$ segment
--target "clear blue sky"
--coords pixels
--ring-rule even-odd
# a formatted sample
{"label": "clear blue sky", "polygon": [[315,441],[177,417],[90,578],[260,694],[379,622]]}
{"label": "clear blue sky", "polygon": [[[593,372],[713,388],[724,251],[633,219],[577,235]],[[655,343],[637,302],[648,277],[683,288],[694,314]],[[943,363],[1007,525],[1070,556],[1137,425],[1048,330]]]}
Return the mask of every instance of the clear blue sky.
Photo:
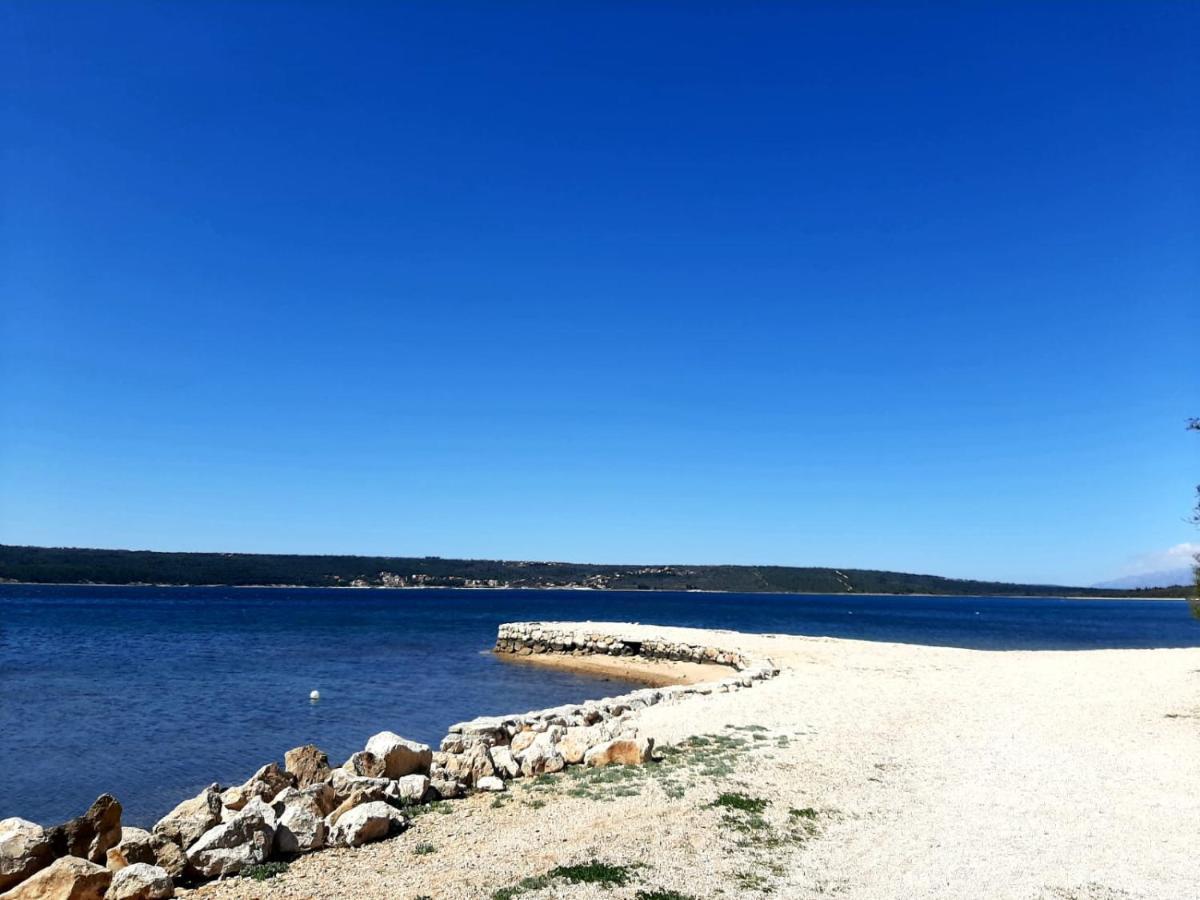
{"label": "clear blue sky", "polygon": [[0,542],[79,546],[857,566],[1028,581],[1089,582],[1120,574],[1134,557],[1200,538],[1184,521],[1200,471],[1200,438],[1182,430],[1187,415],[1200,415],[1200,4],[547,4],[65,3],[7,1],[0,9],[2,221],[0,225]]}

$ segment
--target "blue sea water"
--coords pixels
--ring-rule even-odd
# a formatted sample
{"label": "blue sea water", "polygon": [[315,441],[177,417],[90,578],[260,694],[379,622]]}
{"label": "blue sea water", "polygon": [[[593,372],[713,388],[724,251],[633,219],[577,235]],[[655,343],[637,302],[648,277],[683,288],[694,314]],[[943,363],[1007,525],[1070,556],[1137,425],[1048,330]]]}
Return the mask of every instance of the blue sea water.
{"label": "blue sea water", "polygon": [[[1066,649],[1200,646],[1200,624],[1182,601],[1094,601],[1049,599],[701,594],[667,592],[252,589],[0,585],[0,818],[17,815],[49,825],[78,814],[103,791],[113,792],[125,806],[125,824],[148,825],[179,801],[212,782],[237,783],[293,746],[313,741],[339,762],[382,729],[434,744],[451,723],[481,714],[515,712],[621,692],[626,685],[504,661],[489,652],[500,622],[518,620],[619,620],[993,649]],[[322,692],[317,704],[307,698],[313,688]]]}

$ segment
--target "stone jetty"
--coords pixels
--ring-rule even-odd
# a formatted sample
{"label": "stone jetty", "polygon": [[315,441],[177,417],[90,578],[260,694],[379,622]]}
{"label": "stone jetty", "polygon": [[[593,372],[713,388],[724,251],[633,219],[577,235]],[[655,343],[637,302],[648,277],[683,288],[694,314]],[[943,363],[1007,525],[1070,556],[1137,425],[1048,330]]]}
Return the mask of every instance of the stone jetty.
{"label": "stone jetty", "polygon": [[473,791],[504,791],[509,780],[558,772],[569,766],[639,765],[653,760],[653,738],[637,731],[638,711],[657,704],[683,702],[690,696],[743,690],[780,672],[769,658],[754,659],[734,649],[636,638],[636,627],[566,623],[510,623],[499,627],[495,651],[504,654],[589,654],[707,663],[733,671],[706,683],[634,690],[623,695],[517,714],[483,717],[451,725],[437,750],[387,731],[376,734],[337,768],[319,748],[309,745],[288,750],[282,767],[275,761],[262,766],[243,784],[225,787],[215,784],[179,804],[149,830],[122,827],[120,802],[105,793],[82,816],[49,829],[19,818],[0,819],[0,900],[157,900],[174,896],[174,886],[239,874],[270,861],[333,847],[356,847],[406,830],[412,808],[431,801],[459,798]]}

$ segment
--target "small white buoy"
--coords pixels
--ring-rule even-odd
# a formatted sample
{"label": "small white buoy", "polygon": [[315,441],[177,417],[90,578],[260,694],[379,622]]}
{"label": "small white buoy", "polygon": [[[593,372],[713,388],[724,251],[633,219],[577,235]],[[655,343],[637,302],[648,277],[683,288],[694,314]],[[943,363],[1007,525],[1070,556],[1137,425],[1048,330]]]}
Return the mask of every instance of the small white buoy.
{"label": "small white buoy", "polygon": [[311,701],[316,701],[320,699],[320,691],[316,690],[311,691],[309,696]]}

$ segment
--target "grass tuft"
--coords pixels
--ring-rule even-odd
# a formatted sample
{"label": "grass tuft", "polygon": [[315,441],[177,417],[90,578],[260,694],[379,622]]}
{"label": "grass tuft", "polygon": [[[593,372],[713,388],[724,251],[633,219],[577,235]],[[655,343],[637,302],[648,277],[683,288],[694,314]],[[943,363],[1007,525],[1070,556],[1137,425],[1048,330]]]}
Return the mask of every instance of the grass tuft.
{"label": "grass tuft", "polygon": [[627,866],[613,866],[594,860],[587,863],[573,866],[558,866],[549,873],[552,878],[561,878],[572,883],[582,883],[599,884],[609,886],[623,886],[627,884],[631,876],[631,868]]}
{"label": "grass tuft", "polygon": [[633,867],[611,865],[594,860],[582,864],[557,867],[546,874],[524,878],[515,885],[499,889],[492,894],[492,900],[512,900],[524,893],[546,889],[556,880],[563,880],[573,883],[597,884],[606,887],[623,887],[631,880]]}
{"label": "grass tuft", "polygon": [[769,803],[767,799],[754,798],[742,793],[732,792],[727,792],[720,795],[712,805],[754,814],[761,814]]}
{"label": "grass tuft", "polygon": [[288,863],[280,861],[274,861],[248,867],[241,872],[243,876],[260,882],[268,880],[282,874],[288,870]]}

